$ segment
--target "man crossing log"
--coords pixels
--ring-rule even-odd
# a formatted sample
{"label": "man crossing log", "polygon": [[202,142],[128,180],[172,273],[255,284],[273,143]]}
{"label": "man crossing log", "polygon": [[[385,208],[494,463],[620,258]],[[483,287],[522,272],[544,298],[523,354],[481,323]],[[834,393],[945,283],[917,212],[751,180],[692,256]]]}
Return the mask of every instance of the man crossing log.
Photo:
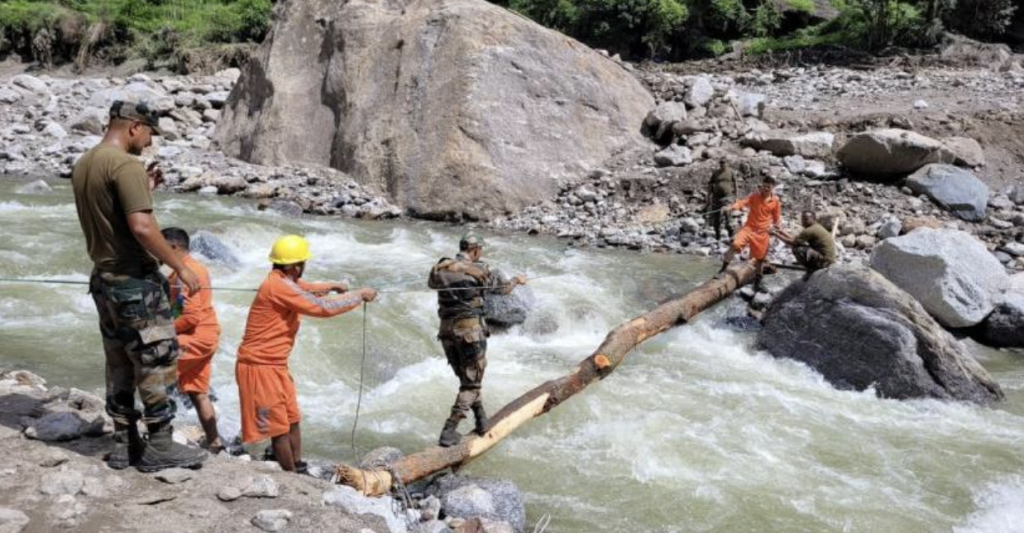
{"label": "man crossing log", "polygon": [[450,447],[432,447],[392,462],[386,469],[362,469],[347,465],[339,465],[335,471],[338,482],[352,487],[366,495],[376,496],[388,493],[397,481],[409,483],[445,469],[463,465],[478,457],[528,421],[549,411],[593,383],[611,374],[630,352],[640,344],[672,327],[689,322],[700,312],[723,299],[740,287],[754,281],[758,267],[751,261],[730,266],[722,275],[706,282],[686,295],[663,304],[645,314],[621,325],[611,331],[595,352],[581,362],[567,375],[548,381],[529,391],[507,405],[491,418],[487,430],[481,435],[469,435],[459,443]]}

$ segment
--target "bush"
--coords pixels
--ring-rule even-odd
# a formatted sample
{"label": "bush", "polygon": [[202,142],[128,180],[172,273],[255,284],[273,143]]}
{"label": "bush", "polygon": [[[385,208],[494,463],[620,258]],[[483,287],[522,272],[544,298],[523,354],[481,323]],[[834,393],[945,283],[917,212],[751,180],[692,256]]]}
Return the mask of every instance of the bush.
{"label": "bush", "polygon": [[948,11],[949,15],[945,22],[951,28],[973,38],[984,39],[990,39],[1004,34],[1011,23],[1015,12],[1020,8],[1015,0],[959,0],[953,10]]}

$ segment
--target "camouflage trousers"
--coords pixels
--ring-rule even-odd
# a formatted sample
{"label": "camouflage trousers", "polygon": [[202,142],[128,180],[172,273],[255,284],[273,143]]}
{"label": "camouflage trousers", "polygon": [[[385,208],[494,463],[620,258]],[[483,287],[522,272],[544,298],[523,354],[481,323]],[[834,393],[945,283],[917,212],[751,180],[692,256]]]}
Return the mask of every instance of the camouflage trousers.
{"label": "camouflage trousers", "polygon": [[448,362],[459,379],[459,391],[451,411],[451,416],[462,419],[471,408],[482,404],[481,389],[486,367],[487,334],[482,322],[479,318],[455,320],[442,320],[438,338],[441,342]]}
{"label": "camouflage trousers", "polygon": [[733,202],[732,197],[728,197],[713,198],[710,207],[710,212],[707,216],[707,223],[714,229],[716,240],[721,240],[721,229],[723,224],[730,239],[733,235],[732,218],[728,208]]}
{"label": "camouflage trousers", "polygon": [[179,353],[169,298],[169,287],[166,278],[158,272],[136,277],[93,271],[89,287],[98,312],[106,360],[106,410],[116,424],[127,425],[134,423],[141,417],[135,407],[135,392],[137,388],[143,404],[142,420],[148,425],[168,421],[174,417],[176,405],[168,390],[176,382],[176,363]]}
{"label": "camouflage trousers", "polygon": [[794,256],[797,262],[806,268],[809,274],[810,273],[827,267],[831,265],[824,255],[813,249],[808,246],[798,246],[793,249]]}

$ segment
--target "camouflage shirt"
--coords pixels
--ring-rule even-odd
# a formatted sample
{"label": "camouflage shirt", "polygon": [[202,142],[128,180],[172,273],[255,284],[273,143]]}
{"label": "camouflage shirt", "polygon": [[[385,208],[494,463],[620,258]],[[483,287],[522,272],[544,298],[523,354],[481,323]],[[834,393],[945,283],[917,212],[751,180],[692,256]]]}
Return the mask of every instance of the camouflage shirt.
{"label": "camouflage shirt", "polygon": [[459,253],[455,259],[443,258],[432,268],[428,280],[428,286],[433,289],[438,289],[438,314],[441,319],[461,319],[482,317],[485,313],[484,300],[488,294],[508,294],[512,288],[512,284],[494,275],[487,264],[479,261],[473,262],[464,253]]}

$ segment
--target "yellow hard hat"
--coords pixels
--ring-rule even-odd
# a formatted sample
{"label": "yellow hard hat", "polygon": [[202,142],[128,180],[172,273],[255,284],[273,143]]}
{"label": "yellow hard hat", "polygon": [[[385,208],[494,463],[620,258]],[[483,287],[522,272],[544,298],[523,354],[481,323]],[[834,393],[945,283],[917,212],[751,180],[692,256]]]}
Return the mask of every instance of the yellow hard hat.
{"label": "yellow hard hat", "polygon": [[289,265],[304,262],[311,258],[310,245],[306,239],[297,235],[287,235],[276,240],[273,246],[269,257],[272,263],[278,265]]}

